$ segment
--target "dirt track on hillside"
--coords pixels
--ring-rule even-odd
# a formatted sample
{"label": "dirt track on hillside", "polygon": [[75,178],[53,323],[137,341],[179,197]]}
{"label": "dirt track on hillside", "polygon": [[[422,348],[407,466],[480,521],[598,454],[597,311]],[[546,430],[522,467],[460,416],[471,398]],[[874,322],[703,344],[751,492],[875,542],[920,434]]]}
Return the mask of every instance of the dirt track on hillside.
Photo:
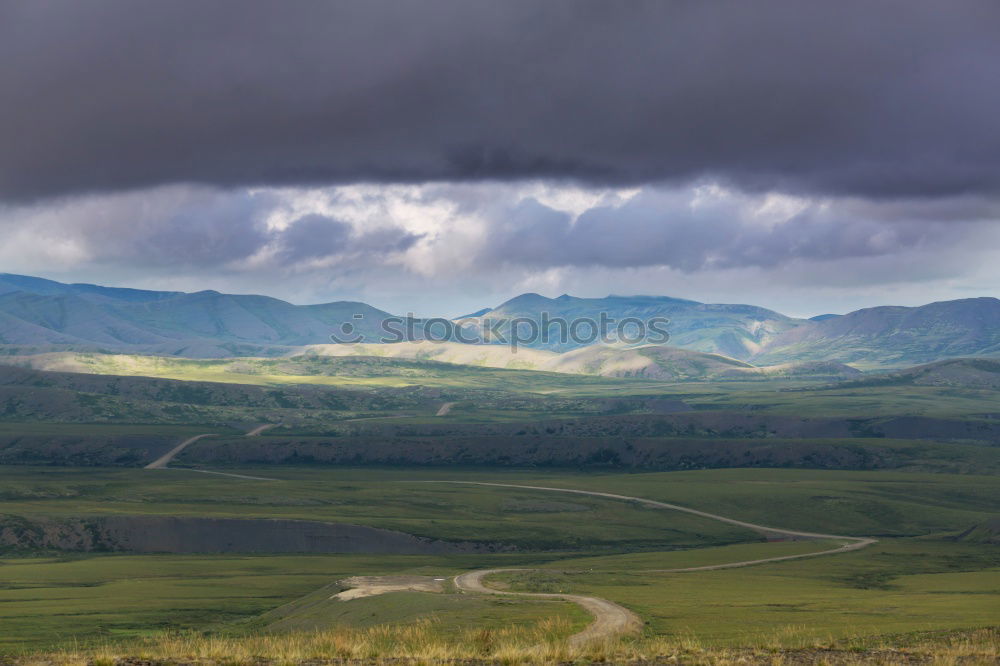
{"label": "dirt track on hillside", "polygon": [[[205,433],[190,438],[182,442],[153,462],[145,466],[145,469],[174,469],[169,467],[169,463],[188,446],[205,437],[213,436],[215,433]],[[252,476],[239,474],[199,469],[186,469],[190,471],[249,480],[272,481],[277,480],[272,478]],[[244,437],[256,437],[266,430],[274,427],[279,424],[265,424],[256,427],[246,433]]]}
{"label": "dirt track on hillside", "polygon": [[146,465],[145,469],[166,469],[171,460],[188,446],[205,437],[212,436],[214,433],[206,433],[195,436],[183,441],[165,454],[151,463]]}
{"label": "dirt track on hillside", "polygon": [[485,576],[508,571],[519,571],[516,569],[490,569],[471,572],[457,576],[454,580],[456,586],[460,591],[485,594],[511,595],[547,599],[559,599],[578,604],[593,616],[594,620],[582,631],[569,638],[569,645],[578,646],[593,640],[624,633],[638,632],[642,626],[642,621],[635,613],[613,602],[601,598],[582,595],[557,593],[530,593],[499,590],[485,586],[482,581]]}
{"label": "dirt track on hillside", "polygon": [[[584,495],[636,503],[648,507],[682,512],[756,531],[767,538],[826,539],[847,542],[835,548],[817,552],[712,565],[674,569],[650,570],[658,573],[703,571],[742,567],[846,552],[861,549],[875,543],[875,539],[785,529],[756,524],[673,504],[636,497],[595,491],[539,486],[466,481],[430,481],[426,483],[445,483],[475,485]],[[488,587],[482,582],[486,576],[513,569],[489,569],[465,573],[455,577],[454,582],[459,591],[471,593],[521,596],[535,598],[560,599],[577,604],[593,616],[593,621],[582,631],[570,637],[569,644],[576,646],[598,639],[625,633],[638,632],[642,626],[642,621],[635,613],[609,600],[583,595],[556,593],[534,593],[500,590]],[[170,461],[186,447],[204,437],[211,436],[210,432],[187,439],[145,468],[150,469],[167,469]],[[203,470],[190,470],[256,480],[271,480],[262,478]],[[437,415],[446,415],[454,403],[444,403]],[[257,435],[269,426],[261,426],[246,433],[250,438]]]}
{"label": "dirt track on hillside", "polygon": [[[875,539],[783,529],[747,522],[677,505],[641,498],[610,493],[562,488],[481,482],[461,481],[441,481],[432,483],[449,483],[501,487],[556,492],[593,496],[638,503],[645,506],[683,512],[757,531],[768,538],[789,537],[796,539],[828,539],[848,542],[835,548],[818,552],[678,569],[650,570],[657,573],[690,572],[735,568],[847,552],[864,548],[876,542]],[[592,623],[569,639],[571,645],[578,645],[597,639],[638,630],[642,625],[641,619],[629,610],[610,601],[599,598],[580,595],[551,593],[533,593],[505,591],[487,587],[482,580],[489,575],[515,569],[490,569],[471,572],[457,576],[454,580],[456,587],[465,592],[514,595],[538,598],[557,598],[579,604],[595,618]]]}

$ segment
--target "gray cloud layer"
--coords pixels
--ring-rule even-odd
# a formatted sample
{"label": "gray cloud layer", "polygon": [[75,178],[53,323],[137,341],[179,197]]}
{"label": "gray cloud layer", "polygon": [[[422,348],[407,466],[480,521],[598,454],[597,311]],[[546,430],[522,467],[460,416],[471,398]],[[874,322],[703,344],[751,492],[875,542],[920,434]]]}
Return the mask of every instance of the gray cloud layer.
{"label": "gray cloud layer", "polygon": [[[0,210],[0,229],[14,256],[2,256],[0,262],[9,262],[34,251],[44,256],[48,245],[66,244],[72,249],[64,259],[49,255],[47,263],[80,263],[93,266],[128,267],[152,271],[212,272],[288,270],[319,259],[346,269],[354,263],[369,264],[406,250],[421,237],[390,223],[376,228],[360,229],[334,217],[316,213],[292,214],[279,194],[270,190],[253,192],[178,186],[113,195],[95,195],[73,199],[60,204],[48,203]],[[268,225],[268,217],[282,211],[289,218],[286,226]]]}
{"label": "gray cloud layer", "polygon": [[995,193],[1000,187],[1000,39],[1000,5],[994,0],[837,0],[675,0],[615,2],[580,0],[444,0],[360,2],[232,0],[162,2],[42,0],[0,4],[0,198],[12,200],[185,181],[216,185],[548,177],[617,184],[708,176],[752,188],[875,196]]}
{"label": "gray cloud layer", "polygon": [[[614,268],[664,266],[688,273],[749,267],[772,269],[791,262],[827,262],[857,258],[902,255],[917,250],[943,249],[969,242],[982,232],[983,220],[996,213],[992,202],[960,199],[947,206],[938,202],[937,218],[910,202],[871,203],[855,200],[799,201],[794,204],[798,210],[790,214],[760,214],[761,198],[730,194],[697,202],[688,191],[645,189],[623,205],[590,208],[576,219],[529,199],[506,212],[497,211],[483,258],[493,263],[523,265],[538,269],[565,266]],[[966,213],[966,220],[954,211]]]}
{"label": "gray cloud layer", "polygon": [[273,294],[296,302],[363,300],[390,310],[435,315],[473,311],[525,291],[601,296],[611,293],[657,293],[717,302],[753,302],[797,314],[842,311],[884,303],[914,304],[977,295],[995,295],[1000,276],[998,206],[994,199],[968,196],[936,199],[871,201],[848,197],[815,198],[749,194],[708,184],[682,188],[645,187],[636,192],[557,191],[532,184],[480,183],[326,188],[319,190],[266,189],[247,191],[179,186],[0,208],[0,269],[57,279],[149,288]]}
{"label": "gray cloud layer", "polygon": [[[969,196],[935,200],[930,206],[914,200],[869,201],[856,198],[814,198],[748,194],[711,185],[688,188],[645,187],[630,196],[587,205],[579,215],[497,183],[380,189],[332,188],[314,192],[266,189],[253,192],[177,186],[113,195],[93,195],[68,201],[7,209],[0,219],[7,247],[0,249],[0,263],[18,261],[156,271],[283,276],[364,274],[403,283],[416,273],[445,285],[460,276],[485,277],[500,269],[536,273],[567,268],[619,271],[637,268],[666,268],[687,275],[746,269],[778,272],[791,265],[838,266],[840,262],[880,258],[905,261],[920,253],[922,259],[905,272],[908,280],[955,271],[954,252],[973,258],[995,247],[998,211],[994,200]],[[887,272],[877,263],[851,270],[852,280],[874,284],[899,279],[899,267]]]}

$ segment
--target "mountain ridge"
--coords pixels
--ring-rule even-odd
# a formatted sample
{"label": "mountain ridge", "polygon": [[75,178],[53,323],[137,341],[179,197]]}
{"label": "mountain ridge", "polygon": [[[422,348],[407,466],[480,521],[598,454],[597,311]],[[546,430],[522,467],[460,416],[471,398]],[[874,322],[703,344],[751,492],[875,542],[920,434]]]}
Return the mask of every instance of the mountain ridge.
{"label": "mountain ridge", "polygon": [[[265,295],[222,293],[209,289],[193,293],[144,290],[86,284],[66,284],[42,278],[0,273],[0,355],[72,350],[214,358],[238,356],[281,356],[306,346],[331,343],[331,334],[348,341],[360,334],[369,345],[384,339],[383,323],[394,315],[362,302],[348,300],[299,306]],[[509,327],[516,319],[540,320],[542,313],[572,321],[583,318],[597,320],[602,313],[619,322],[627,318],[668,320],[669,347],[726,357],[759,366],[814,362],[837,362],[875,369],[921,364],[949,358],[1000,356],[1000,299],[986,297],[941,301],[920,306],[875,306],[840,315],[800,319],[751,304],[713,304],[667,296],[546,297],[529,291],[490,308],[451,320],[471,335],[497,323]],[[617,340],[559,340],[523,342],[524,347],[563,353]]]}
{"label": "mountain ridge", "polygon": [[[329,340],[336,327],[348,322],[362,334],[376,335],[381,321],[393,315],[363,303],[347,301],[298,306],[268,296],[224,294],[213,290],[194,292],[159,292],[56,283],[51,281],[1,274],[0,279],[0,344],[74,346],[96,349],[131,350],[136,352],[213,357],[234,355],[234,345],[250,345],[283,353],[285,348]],[[25,290],[36,287],[40,293]]]}
{"label": "mountain ridge", "polygon": [[[668,296],[609,296],[601,298],[582,298],[565,295],[552,299],[533,293],[527,293],[512,298],[478,317],[468,317],[455,320],[474,330],[484,330],[491,322],[541,318],[542,307],[549,315],[570,321],[585,318],[597,321],[602,312],[613,319],[612,325],[630,318],[637,318],[645,321],[657,317],[669,320],[670,344],[677,347],[747,360],[773,335],[805,322],[759,306],[744,304],[711,304]],[[564,352],[590,345],[560,339],[532,346]]]}
{"label": "mountain ridge", "polygon": [[916,307],[896,306],[880,306],[862,309],[836,317],[810,321],[773,339],[754,360],[768,364],[808,360],[835,360],[846,363],[859,362],[887,367],[921,364],[949,358],[1000,355],[1000,300],[989,296],[948,301],[939,301]]}

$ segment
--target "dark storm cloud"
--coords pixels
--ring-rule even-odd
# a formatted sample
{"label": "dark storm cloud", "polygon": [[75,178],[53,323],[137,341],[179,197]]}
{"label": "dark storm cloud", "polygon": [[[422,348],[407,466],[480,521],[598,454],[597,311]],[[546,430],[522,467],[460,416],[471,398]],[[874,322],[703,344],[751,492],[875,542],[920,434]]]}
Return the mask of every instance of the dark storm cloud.
{"label": "dark storm cloud", "polygon": [[1000,5],[994,0],[674,0],[616,2],[580,0],[271,1],[245,0],[134,2],[130,0],[40,0],[0,4],[0,197],[11,200],[184,181],[216,185],[550,177],[616,184],[710,176],[746,187],[879,196],[994,192],[1000,189]]}
{"label": "dark storm cloud", "polygon": [[[529,198],[508,211],[497,210],[480,261],[542,269],[567,266],[617,268],[664,266],[690,273],[748,267],[772,269],[794,262],[833,262],[870,257],[905,255],[915,250],[945,249],[966,244],[970,251],[983,227],[980,215],[988,215],[996,208],[991,202],[951,201],[951,208],[939,202],[935,209],[941,217],[933,218],[911,202],[874,203],[859,201],[788,202],[796,211],[764,211],[767,199],[733,193],[694,197],[686,191],[645,189],[624,205],[592,207],[576,219]],[[965,219],[951,214],[952,209],[966,213]],[[931,274],[934,269],[925,265],[920,269]]]}
{"label": "dark storm cloud", "polygon": [[359,255],[368,260],[409,249],[420,237],[395,227],[372,230],[359,234],[354,232],[352,226],[344,222],[323,215],[311,214],[298,219],[278,235],[279,253],[283,262],[288,263],[295,261],[351,254]]}
{"label": "dark storm cloud", "polygon": [[69,243],[78,259],[100,266],[127,266],[150,269],[179,268],[186,272],[215,268],[230,270],[294,268],[304,262],[323,259],[337,265],[375,263],[390,255],[407,251],[421,237],[389,222],[373,228],[356,229],[346,222],[315,213],[292,218],[286,226],[269,224],[270,217],[289,215],[288,203],[277,191],[222,191],[211,188],[177,186],[111,195],[93,195],[60,202],[8,208],[0,218],[0,236],[8,243],[26,243],[27,249]]}
{"label": "dark storm cloud", "polygon": [[351,225],[320,215],[312,214],[299,219],[281,234],[281,248],[283,255],[292,260],[316,258],[342,252],[351,235]]}
{"label": "dark storm cloud", "polygon": [[264,224],[267,211],[278,204],[271,195],[235,192],[220,196],[217,192],[202,188],[164,188],[154,192],[132,193],[117,197],[89,197],[66,206],[38,207],[43,219],[14,217],[3,225],[13,229],[29,227],[51,238],[74,241],[84,253],[100,263],[125,264],[153,267],[193,267],[238,261],[253,255],[269,242],[272,236]]}

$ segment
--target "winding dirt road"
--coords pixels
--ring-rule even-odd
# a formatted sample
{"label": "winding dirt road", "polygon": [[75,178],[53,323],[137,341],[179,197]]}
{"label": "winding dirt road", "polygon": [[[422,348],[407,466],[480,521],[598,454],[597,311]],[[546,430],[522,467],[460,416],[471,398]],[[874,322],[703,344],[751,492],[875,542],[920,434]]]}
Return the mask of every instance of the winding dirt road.
{"label": "winding dirt road", "polygon": [[593,616],[594,620],[582,631],[570,637],[568,641],[571,646],[579,646],[593,640],[624,633],[638,632],[642,627],[642,621],[635,613],[613,602],[601,598],[582,595],[558,593],[533,593],[506,591],[488,587],[481,580],[486,576],[507,571],[525,571],[518,569],[491,569],[470,572],[454,577],[454,583],[460,591],[484,594],[509,595],[537,598],[558,599],[576,603]]}
{"label": "winding dirt road", "polygon": [[[876,542],[876,539],[786,529],[756,524],[682,506],[638,497],[594,491],[552,487],[484,482],[450,481],[427,481],[423,483],[446,483],[497,487],[592,496],[633,503],[652,508],[682,512],[756,531],[767,538],[820,539],[845,542],[835,548],[816,552],[704,566],[674,569],[648,570],[657,573],[691,572],[734,568],[834,554],[862,549]],[[558,599],[578,604],[594,618],[586,628],[568,639],[571,646],[579,646],[594,640],[625,633],[638,632],[642,626],[642,620],[634,613],[621,605],[601,598],[583,595],[559,593],[532,593],[503,590],[487,587],[483,581],[487,576],[508,571],[526,571],[522,569],[501,568],[473,571],[455,576],[454,582],[457,589],[466,593],[518,596],[540,599]],[[190,445],[214,433],[205,433],[187,439],[147,466],[146,469],[167,469],[173,458]],[[190,471],[253,480],[275,480],[266,478],[196,469]],[[255,428],[245,435],[250,437],[258,435],[270,426],[266,425]],[[439,416],[447,414],[453,403],[445,403],[438,412]]]}
{"label": "winding dirt road", "polygon": [[[683,512],[753,530],[769,538],[790,537],[794,539],[826,539],[847,542],[835,548],[816,552],[688,568],[651,570],[658,573],[674,573],[716,570],[828,555],[858,550],[875,543],[876,539],[783,529],[747,522],[677,505],[648,499],[603,492],[540,486],[464,481],[432,481],[429,483],[448,483],[513,488],[593,496],[636,503],[648,507]],[[539,598],[557,598],[577,603],[594,617],[594,621],[582,631],[569,638],[570,645],[577,646],[595,639],[636,631],[643,626],[640,618],[626,608],[607,600],[588,596],[569,594],[512,592],[487,587],[483,582],[484,577],[497,573],[517,569],[488,569],[461,574],[453,580],[460,591],[484,594],[503,594]]]}
{"label": "winding dirt road", "polygon": [[166,469],[168,465],[173,459],[177,455],[188,446],[205,437],[211,436],[215,433],[200,434],[183,441],[165,454],[146,466],[145,469]]}
{"label": "winding dirt road", "polygon": [[[188,446],[205,437],[212,436],[217,433],[207,433],[194,436],[180,443],[168,452],[145,467],[145,469],[182,469],[186,471],[250,480],[273,481],[277,479],[201,469],[189,468],[170,468],[169,463]],[[259,436],[262,432],[279,424],[266,424],[255,427],[243,436],[250,437]]]}
{"label": "winding dirt road", "polygon": [[[484,482],[462,481],[432,481],[429,483],[445,483],[501,487],[564,493],[601,497],[636,503],[653,508],[659,508],[687,513],[753,530],[769,538],[786,537],[809,539],[825,539],[844,540],[858,543],[853,550],[875,543],[875,539],[864,537],[858,537],[792,530],[756,524],[682,506],[643,498],[603,492],[563,488]],[[842,552],[843,548],[836,548],[826,552]],[[803,557],[807,555],[794,556]]]}

